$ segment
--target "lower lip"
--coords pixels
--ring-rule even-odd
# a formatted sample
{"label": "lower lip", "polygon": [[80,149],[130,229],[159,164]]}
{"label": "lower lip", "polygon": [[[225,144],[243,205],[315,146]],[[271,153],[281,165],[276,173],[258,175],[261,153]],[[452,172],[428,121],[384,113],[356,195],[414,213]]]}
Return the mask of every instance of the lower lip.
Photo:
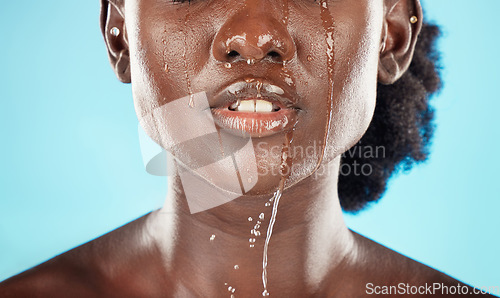
{"label": "lower lip", "polygon": [[228,109],[217,108],[213,108],[212,111],[215,123],[222,128],[226,129],[234,134],[255,137],[265,137],[290,130],[294,125],[297,120],[297,110],[293,109],[287,108],[274,112],[244,112],[232,111]]}

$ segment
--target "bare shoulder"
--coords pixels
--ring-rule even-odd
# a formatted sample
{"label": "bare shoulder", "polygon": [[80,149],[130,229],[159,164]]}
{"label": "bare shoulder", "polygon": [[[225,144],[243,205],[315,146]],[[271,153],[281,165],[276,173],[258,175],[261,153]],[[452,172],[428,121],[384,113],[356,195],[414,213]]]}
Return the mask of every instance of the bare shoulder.
{"label": "bare shoulder", "polygon": [[[152,281],[166,278],[162,274],[160,256],[156,255],[154,246],[147,242],[138,231],[145,219],[141,218],[94,240],[75,248],[33,268],[0,283],[0,297],[117,297],[145,297],[161,289],[152,288]],[[158,282],[160,286],[166,282]]]}
{"label": "bare shoulder", "polygon": [[[383,295],[389,297],[403,297],[408,295],[420,297],[455,297],[458,295],[462,297],[496,297],[482,293],[470,286],[447,275],[437,270],[398,253],[371,240],[356,233],[354,235],[358,247],[353,257],[345,266],[346,276],[352,277],[352,282],[345,283],[345,287],[342,292],[356,293],[351,297],[366,297]],[[342,294],[340,297],[349,297]],[[337,297],[335,294],[329,297]]]}
{"label": "bare shoulder", "polygon": [[83,266],[79,265],[78,257],[75,257],[83,252],[89,246],[81,246],[71,251],[58,256],[46,262],[8,279],[0,284],[0,297],[56,297],[71,296],[75,297],[94,296],[94,278],[88,269]]}

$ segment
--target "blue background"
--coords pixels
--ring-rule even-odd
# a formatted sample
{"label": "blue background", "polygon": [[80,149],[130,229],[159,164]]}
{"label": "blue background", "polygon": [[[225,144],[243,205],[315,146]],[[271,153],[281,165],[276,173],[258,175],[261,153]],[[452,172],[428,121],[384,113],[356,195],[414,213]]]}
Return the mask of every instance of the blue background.
{"label": "blue background", "polygon": [[[0,201],[0,281],[56,255],[105,233],[162,205],[166,191],[165,178],[150,176],[144,171],[137,135],[137,123],[129,85],[123,85],[116,80],[109,66],[98,23],[99,9],[98,1],[32,1],[29,5],[19,1],[3,1],[0,13],[0,132],[3,137],[1,142]],[[500,286],[499,229],[500,196],[497,191],[500,164],[496,149],[500,148],[498,129],[500,70],[498,22],[500,0],[460,1],[426,0],[427,19],[438,20],[445,32],[440,42],[445,86],[441,94],[434,98],[438,124],[430,161],[391,180],[389,191],[382,201],[356,216],[346,215],[346,221],[351,228],[389,247],[475,286]]]}

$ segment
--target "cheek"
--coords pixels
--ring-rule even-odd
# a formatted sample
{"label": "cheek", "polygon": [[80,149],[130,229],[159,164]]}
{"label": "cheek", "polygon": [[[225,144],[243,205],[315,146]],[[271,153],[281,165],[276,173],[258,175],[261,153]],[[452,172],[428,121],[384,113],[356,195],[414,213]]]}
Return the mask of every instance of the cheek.
{"label": "cheek", "polygon": [[[137,12],[127,15],[127,28],[131,28],[129,35],[131,59],[132,90],[136,112],[140,121],[146,116],[153,114],[154,110],[166,104],[185,97],[189,94],[198,93],[205,90],[197,80],[197,75],[206,63],[209,57],[210,40],[209,36],[211,27],[207,25],[207,21],[197,17],[195,12],[188,14],[186,9],[166,9],[155,1],[141,0],[139,1],[127,1],[128,10]],[[142,1],[144,4],[136,4]]]}
{"label": "cheek", "polygon": [[[155,112],[166,104],[186,96],[186,65],[179,57],[183,56],[185,45],[184,34],[178,29],[185,23],[180,21],[162,22],[155,21],[159,16],[155,17],[154,12],[143,8],[136,14],[132,14],[127,20],[127,28],[132,28],[129,32],[130,63],[132,80],[132,90],[137,117],[149,136],[158,142],[158,125],[150,121]],[[131,3],[136,1],[127,1]]]}
{"label": "cheek", "polygon": [[348,19],[337,22],[337,39],[335,40],[336,58],[334,73],[334,99],[328,144],[328,154],[331,158],[337,156],[357,143],[366,131],[371,121],[376,103],[377,73],[378,69],[379,51],[382,21],[381,11],[367,10],[366,17],[355,20]]}

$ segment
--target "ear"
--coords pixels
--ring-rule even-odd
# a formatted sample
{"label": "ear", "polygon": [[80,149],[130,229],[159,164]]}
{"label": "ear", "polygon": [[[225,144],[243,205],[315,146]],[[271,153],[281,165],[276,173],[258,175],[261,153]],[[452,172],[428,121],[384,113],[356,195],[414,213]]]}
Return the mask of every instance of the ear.
{"label": "ear", "polygon": [[[101,0],[101,28],[106,44],[111,65],[116,75],[121,82],[126,83],[131,83],[130,64],[130,59],[128,41],[125,23],[123,5],[121,1],[107,0]],[[119,34],[113,35],[111,32],[113,28],[117,28],[119,30]]]}
{"label": "ear", "polygon": [[[421,29],[423,16],[421,4],[419,0],[384,0],[385,4],[385,17],[383,25],[378,74],[378,81],[383,84],[391,84],[398,80],[408,68],[412,59],[417,39]],[[410,22],[413,15],[418,19],[415,23]]]}

